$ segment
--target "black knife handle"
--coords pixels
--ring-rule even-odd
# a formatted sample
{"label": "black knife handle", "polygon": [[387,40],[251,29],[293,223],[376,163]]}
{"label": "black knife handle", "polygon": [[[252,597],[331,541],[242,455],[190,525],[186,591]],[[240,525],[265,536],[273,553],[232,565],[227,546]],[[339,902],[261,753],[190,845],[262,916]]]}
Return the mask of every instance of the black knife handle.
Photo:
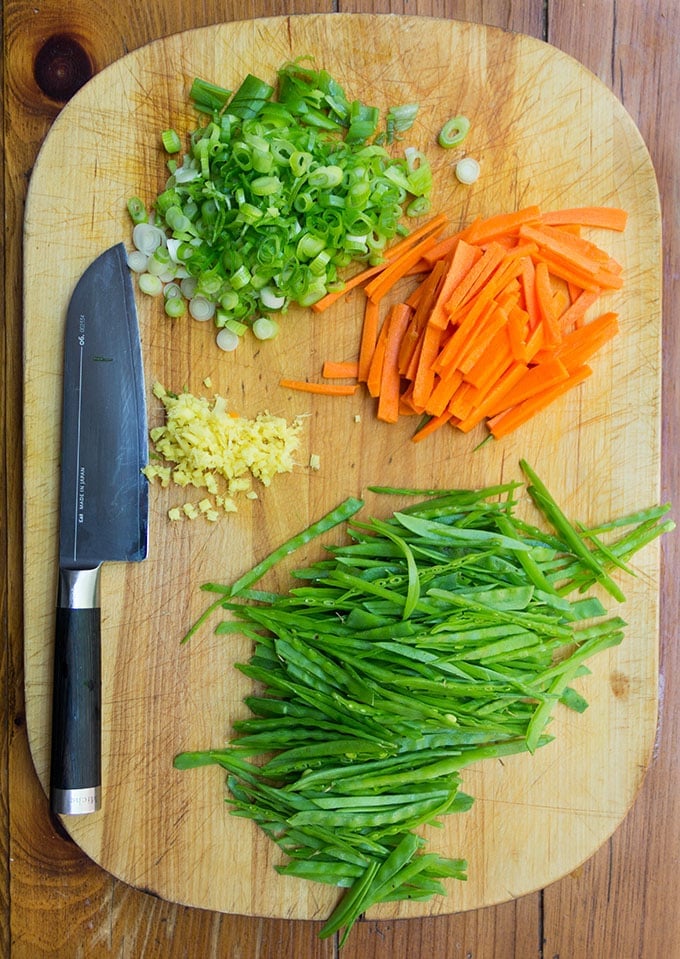
{"label": "black knife handle", "polygon": [[50,791],[50,801],[53,812],[63,814],[78,814],[96,811],[101,805],[101,667],[100,612],[98,600],[98,570],[63,572],[56,621],[54,656]]}

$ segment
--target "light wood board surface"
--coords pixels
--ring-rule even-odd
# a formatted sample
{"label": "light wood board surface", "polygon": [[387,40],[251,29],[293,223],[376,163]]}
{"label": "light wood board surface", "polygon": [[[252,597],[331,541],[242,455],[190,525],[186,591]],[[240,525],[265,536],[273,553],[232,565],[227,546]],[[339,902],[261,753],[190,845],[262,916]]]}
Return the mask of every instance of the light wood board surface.
{"label": "light wood board surface", "polygon": [[[311,399],[279,390],[279,375],[316,376],[324,359],[351,357],[360,323],[360,300],[352,296],[321,318],[291,311],[280,339],[265,347],[246,346],[231,357],[218,352],[207,324],[169,323],[155,304],[139,301],[147,380],[204,394],[206,377],[247,416],[266,408],[289,418],[309,412],[297,469],[217,525],[168,524],[166,509],[183,498],[179,491],[151,490],[151,555],[142,565],[106,565],[103,575],[103,647],[104,803],[100,814],[65,820],[66,828],[85,852],[117,877],[179,902],[231,913],[322,919],[335,901],[336,892],[275,875],[278,851],[251,825],[229,816],[219,769],[177,773],[171,759],[179,751],[223,744],[250,684],[230,667],[249,653],[247,643],[215,637],[206,628],[185,648],[178,641],[205,603],[198,586],[207,579],[229,580],[346,496],[363,494],[368,484],[475,486],[519,477],[519,457],[527,458],[570,514],[589,523],[657,501],[659,466],[660,227],[656,185],[648,154],[632,121],[609,91],[574,60],[538,41],[473,24],[388,16],[339,15],[283,18],[221,25],[166,38],[134,52],[95,76],[61,112],[45,142],[32,175],[25,221],[25,663],[27,719],[33,759],[43,784],[47,782],[52,629],[57,548],[58,444],[63,314],[76,278],[99,251],[130,235],[124,201],[133,193],[152,198],[164,180],[158,135],[167,125],[189,131],[196,123],[185,94],[196,74],[233,88],[248,70],[270,79],[283,60],[311,52],[352,94],[383,106],[411,99],[422,104],[410,141],[426,149],[435,169],[434,208],[449,211],[453,228],[473,217],[537,203],[546,209],[595,203],[623,206],[631,213],[626,234],[597,237],[626,267],[626,287],[609,301],[620,314],[623,335],[598,358],[591,381],[513,437],[475,452],[481,433],[464,437],[450,431],[414,446],[409,421],[394,427],[375,423],[370,399]],[[650,547],[636,560],[637,579],[625,581],[627,637],[621,648],[602,655],[580,687],[592,705],[583,716],[559,713],[553,726],[558,740],[535,757],[517,757],[468,769],[463,787],[478,799],[472,811],[432,833],[433,849],[469,860],[469,880],[431,903],[381,907],[380,914],[410,916],[472,908],[520,896],[573,870],[609,836],[630,806],[648,762],[656,724],[658,551]],[[482,177],[472,189],[455,183],[448,155],[433,145],[439,127],[456,112],[472,117],[469,150],[482,164]],[[322,458],[318,473],[305,468],[312,451]],[[367,512],[388,509],[367,494]],[[149,394],[150,420],[160,421],[158,406]],[[296,565],[317,554],[295,556]]]}

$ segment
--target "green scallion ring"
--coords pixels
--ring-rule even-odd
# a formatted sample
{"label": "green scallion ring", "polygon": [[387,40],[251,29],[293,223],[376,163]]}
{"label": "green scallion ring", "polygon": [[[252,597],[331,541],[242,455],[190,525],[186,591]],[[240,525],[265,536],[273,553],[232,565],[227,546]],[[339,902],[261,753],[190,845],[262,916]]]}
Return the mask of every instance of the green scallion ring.
{"label": "green scallion ring", "polygon": [[136,196],[128,198],[127,205],[128,211],[133,223],[133,224],[146,223],[148,220],[148,215],[146,207],[142,200]]}
{"label": "green scallion ring", "polygon": [[185,300],[181,297],[169,297],[165,302],[165,314],[172,318],[177,318],[183,316],[187,309]]}
{"label": "green scallion ring", "polygon": [[458,145],[464,140],[468,133],[470,128],[470,121],[464,116],[460,115],[452,118],[447,121],[442,128],[438,137],[438,143],[443,149],[448,149]]}
{"label": "green scallion ring", "polygon": [[166,152],[171,154],[178,153],[181,149],[181,140],[177,132],[173,128],[162,131],[161,138],[163,146]]}

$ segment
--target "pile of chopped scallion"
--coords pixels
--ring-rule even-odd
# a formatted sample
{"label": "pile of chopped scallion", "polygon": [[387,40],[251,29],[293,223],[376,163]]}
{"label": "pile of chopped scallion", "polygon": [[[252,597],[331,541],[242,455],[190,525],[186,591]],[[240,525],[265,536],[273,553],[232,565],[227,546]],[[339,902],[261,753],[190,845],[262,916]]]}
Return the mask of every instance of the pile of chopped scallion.
{"label": "pile of chopped scallion", "polygon": [[214,320],[220,347],[232,351],[249,329],[260,339],[270,339],[278,332],[278,319],[292,303],[308,308],[329,292],[342,288],[342,271],[352,263],[379,264],[386,246],[397,235],[405,232],[402,215],[416,216],[429,212],[432,172],[426,156],[414,147],[406,147],[401,158],[393,157],[385,146],[411,127],[418,109],[416,103],[389,107],[382,130],[379,109],[349,98],[327,71],[312,69],[297,61],[284,64],[278,71],[277,88],[250,74],[234,93],[197,78],[189,93],[194,106],[207,119],[190,135],[188,151],[178,160],[183,145],[177,131],[165,130],[161,141],[173,158],[169,160],[170,177],[149,211],[140,197],[130,198],[128,209],[134,225],[129,265],[138,275],[139,289],[150,295],[164,295],[166,314],[176,318],[188,312],[197,320]]}
{"label": "pile of chopped scallion", "polygon": [[[588,705],[570,683],[588,672],[586,662],[592,655],[622,642],[625,621],[608,613],[597,595],[584,595],[597,584],[617,600],[625,598],[610,573],[627,569],[630,556],[674,526],[666,505],[646,509],[590,529],[570,522],[529,464],[522,461],[529,494],[551,528],[550,533],[521,519],[516,512],[518,481],[478,490],[375,490],[418,499],[385,520],[352,520],[364,503],[351,498],[289,541],[230,586],[209,583],[204,588],[219,595],[188,635],[219,607],[232,614],[216,631],[250,636],[255,644],[250,661],[237,667],[262,686],[262,691],[246,698],[252,717],[233,723],[237,735],[226,748],[180,753],[174,764],[181,769],[219,763],[226,771],[233,814],[253,820],[287,855],[278,873],[331,884],[346,890],[321,932],[321,937],[342,931],[341,945],[360,914],[376,903],[402,899],[425,900],[444,893],[443,878],[466,879],[466,862],[423,851],[426,842],[415,830],[448,814],[468,810],[473,800],[460,790],[462,768],[475,761],[535,750],[552,740],[545,730],[557,703],[582,712]],[[346,525],[350,543],[329,548],[326,558],[292,574],[299,584],[285,593],[264,592],[253,587],[281,558],[339,524]]]}

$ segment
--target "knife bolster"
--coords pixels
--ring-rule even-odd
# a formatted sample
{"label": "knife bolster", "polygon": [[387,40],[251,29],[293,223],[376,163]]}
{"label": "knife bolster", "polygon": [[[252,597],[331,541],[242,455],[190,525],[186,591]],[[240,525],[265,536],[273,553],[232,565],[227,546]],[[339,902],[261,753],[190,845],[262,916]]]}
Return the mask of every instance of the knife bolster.
{"label": "knife bolster", "polygon": [[60,789],[52,785],[50,795],[51,807],[53,812],[64,815],[75,815],[98,811],[101,805],[100,790],[99,786],[77,789]]}
{"label": "knife bolster", "polygon": [[60,568],[58,594],[58,606],[64,609],[100,609],[100,566],[90,569],[76,569]]}

